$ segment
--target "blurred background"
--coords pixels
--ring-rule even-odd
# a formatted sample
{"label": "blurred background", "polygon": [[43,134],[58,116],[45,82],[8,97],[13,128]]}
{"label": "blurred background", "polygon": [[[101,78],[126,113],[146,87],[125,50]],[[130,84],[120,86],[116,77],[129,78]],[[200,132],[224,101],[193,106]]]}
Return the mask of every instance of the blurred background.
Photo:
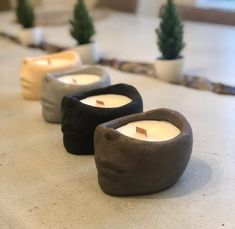
{"label": "blurred background", "polygon": [[[179,10],[183,19],[191,20],[208,22],[221,24],[234,25],[235,23],[235,0],[176,0],[177,5],[178,3]],[[99,8],[107,8],[119,11],[124,11],[141,15],[149,16],[153,16],[158,15],[164,3],[164,0],[117,0],[85,0],[90,9]],[[71,10],[73,5],[76,0],[31,0],[31,3],[35,6],[48,9],[57,9],[61,8]],[[5,11],[14,8],[15,4],[15,0],[0,0],[0,11]]]}

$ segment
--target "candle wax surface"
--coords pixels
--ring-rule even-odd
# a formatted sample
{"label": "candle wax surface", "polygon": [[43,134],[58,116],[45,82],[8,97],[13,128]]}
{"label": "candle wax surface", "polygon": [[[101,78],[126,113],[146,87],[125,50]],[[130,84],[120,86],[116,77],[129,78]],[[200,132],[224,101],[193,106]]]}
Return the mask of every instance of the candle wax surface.
{"label": "candle wax surface", "polygon": [[60,77],[57,79],[61,82],[68,84],[81,85],[85,85],[94,83],[100,80],[101,78],[100,76],[92,74],[76,74],[72,75],[66,75],[62,77]]}
{"label": "candle wax surface", "polygon": [[[176,126],[171,123],[167,121],[146,120],[142,120],[142,121],[131,122],[117,129],[117,131],[123,134],[124,135],[140,140],[153,142],[154,141],[164,141],[169,140],[179,135],[180,131]],[[136,127],[144,128],[147,132],[147,137],[143,134],[139,133],[136,132]]]}
{"label": "candle wax surface", "polygon": [[71,60],[62,58],[50,58],[52,59],[47,59],[37,60],[35,63],[39,65],[46,66],[62,66],[69,65],[71,62]]}
{"label": "candle wax surface", "polygon": [[[109,108],[114,108],[123,106],[131,102],[132,100],[128,97],[122,95],[114,94],[102,94],[104,95],[99,95],[88,97],[84,99],[80,100],[80,102],[81,102],[88,105],[96,107]],[[97,104],[97,101],[103,102],[104,104],[105,105],[99,104]]]}

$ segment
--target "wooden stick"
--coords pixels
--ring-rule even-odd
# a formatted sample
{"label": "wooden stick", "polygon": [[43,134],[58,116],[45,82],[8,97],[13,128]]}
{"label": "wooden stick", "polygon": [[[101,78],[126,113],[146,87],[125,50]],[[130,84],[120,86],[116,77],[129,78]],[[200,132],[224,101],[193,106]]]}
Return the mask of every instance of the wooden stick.
{"label": "wooden stick", "polygon": [[105,105],[103,101],[99,100],[96,100],[96,104],[99,105],[105,106],[103,105]]}
{"label": "wooden stick", "polygon": [[138,133],[144,135],[146,137],[148,137],[147,132],[147,130],[143,128],[139,127],[136,127],[136,133]]}
{"label": "wooden stick", "polygon": [[78,83],[77,82],[75,78],[72,78],[72,80],[74,83]]}

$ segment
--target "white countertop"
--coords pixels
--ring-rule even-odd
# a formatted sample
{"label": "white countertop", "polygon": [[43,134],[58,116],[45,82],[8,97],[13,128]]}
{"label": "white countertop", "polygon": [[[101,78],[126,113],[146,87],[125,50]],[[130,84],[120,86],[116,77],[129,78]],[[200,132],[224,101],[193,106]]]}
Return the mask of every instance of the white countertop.
{"label": "white countertop", "polygon": [[[235,97],[218,95],[208,92],[204,92],[168,84],[142,76],[127,74],[108,68],[113,83],[124,82],[135,86],[143,96],[145,110],[165,107],[177,110],[184,114],[192,125],[194,136],[194,146],[191,160],[184,174],[177,184],[171,188],[155,195],[123,198],[110,197],[101,191],[97,182],[97,174],[93,156],[74,156],[66,153],[62,143],[62,135],[59,125],[53,125],[44,122],[41,115],[41,106],[39,102],[26,101],[21,97],[19,79],[19,65],[22,57],[42,54],[41,51],[23,48],[0,38],[0,157],[0,228],[7,229],[44,229],[51,228],[94,229],[122,229],[161,229],[170,228],[189,229],[206,228],[211,229],[222,228],[235,229]],[[186,62],[186,71],[197,74],[206,76],[212,80],[235,84],[235,67],[234,63],[235,51],[235,27],[229,27],[187,22],[185,29],[187,46],[185,50]],[[157,22],[152,18],[138,18],[129,15],[119,14],[97,22],[97,40],[103,53],[122,59],[152,61],[158,54],[156,50],[154,30]],[[66,38],[65,28],[57,28],[45,31],[47,40],[54,39],[52,35],[62,40]]]}

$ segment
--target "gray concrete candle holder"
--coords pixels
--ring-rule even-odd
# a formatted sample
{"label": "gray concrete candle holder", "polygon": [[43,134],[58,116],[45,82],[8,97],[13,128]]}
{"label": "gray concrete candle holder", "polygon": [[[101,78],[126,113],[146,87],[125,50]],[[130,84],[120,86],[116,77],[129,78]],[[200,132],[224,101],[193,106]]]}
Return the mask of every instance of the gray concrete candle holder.
{"label": "gray concrete candle holder", "polygon": [[[168,188],[176,183],[183,173],[187,165],[191,155],[192,150],[193,138],[192,131],[189,122],[178,112],[166,109],[159,109],[148,112],[124,117],[99,125],[96,129],[94,138],[95,154],[95,160],[98,172],[98,181],[101,188],[105,193],[116,196],[125,196],[151,194],[161,191]],[[180,134],[174,138],[166,141],[158,142],[148,142],[128,137],[120,133],[116,129],[131,122],[142,120],[162,120],[170,122],[180,129]]]}
{"label": "gray concrete candle holder", "polygon": [[[86,91],[98,88],[102,88],[110,85],[110,78],[107,72],[102,67],[96,66],[92,66],[94,67],[89,67],[82,69],[74,71],[48,74],[42,81],[42,90],[41,94],[42,96],[41,100],[42,108],[42,113],[43,117],[47,122],[54,123],[61,123],[61,104],[62,98],[66,95],[77,92],[77,93]],[[92,74],[100,76],[100,80],[96,82],[90,84],[82,85],[66,84],[58,80],[59,77],[63,77],[65,75],[73,75],[76,74]]]}

